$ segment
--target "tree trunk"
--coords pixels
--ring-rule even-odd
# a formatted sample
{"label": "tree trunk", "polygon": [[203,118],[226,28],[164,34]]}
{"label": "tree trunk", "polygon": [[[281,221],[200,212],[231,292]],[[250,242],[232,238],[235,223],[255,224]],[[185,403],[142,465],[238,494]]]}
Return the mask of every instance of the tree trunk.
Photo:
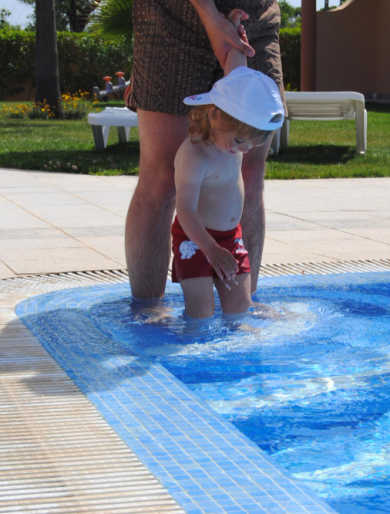
{"label": "tree trunk", "polygon": [[43,102],[48,104],[52,112],[56,118],[63,118],[63,113],[59,82],[59,74],[56,27],[55,16],[55,7],[54,0],[36,0],[36,98],[36,102]]}

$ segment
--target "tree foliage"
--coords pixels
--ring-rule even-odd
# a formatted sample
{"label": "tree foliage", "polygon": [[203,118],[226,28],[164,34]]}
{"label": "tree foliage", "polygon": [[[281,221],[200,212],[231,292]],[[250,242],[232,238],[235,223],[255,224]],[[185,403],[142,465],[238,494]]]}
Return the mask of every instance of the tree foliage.
{"label": "tree foliage", "polygon": [[[99,5],[100,0],[56,0],[56,24],[57,30],[63,31],[68,30],[72,32],[82,32],[88,23],[91,15]],[[36,4],[35,0],[21,0],[25,3],[32,5]]]}
{"label": "tree foliage", "polygon": [[296,8],[292,6],[285,0],[279,0],[279,5],[281,13],[281,28],[293,27],[297,27],[301,25],[301,8],[299,7]]}
{"label": "tree foliage", "polygon": [[104,36],[113,37],[124,36],[129,41],[131,41],[132,33],[132,0],[101,0],[99,8],[94,14],[92,18],[91,30],[101,33]]}
{"label": "tree foliage", "polygon": [[11,12],[9,10],[2,8],[0,10],[0,29],[3,29],[10,26],[9,21],[8,23],[7,19],[11,14]]}

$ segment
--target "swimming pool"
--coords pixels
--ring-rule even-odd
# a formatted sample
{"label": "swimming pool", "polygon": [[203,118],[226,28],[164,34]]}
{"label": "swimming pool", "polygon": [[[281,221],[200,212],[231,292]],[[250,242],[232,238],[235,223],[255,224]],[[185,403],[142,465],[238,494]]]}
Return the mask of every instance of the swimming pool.
{"label": "swimming pool", "polygon": [[[80,387],[79,367],[69,365],[69,348],[75,355],[98,359],[100,373],[114,380],[113,370],[119,370],[121,383],[134,368],[159,366],[169,371],[200,398],[198,409],[206,403],[269,454],[277,465],[286,470],[306,492],[308,486],[340,513],[390,512],[390,498],[388,480],[390,439],[389,430],[390,272],[380,273],[349,273],[341,275],[264,278],[255,299],[270,308],[266,311],[259,309],[239,320],[221,318],[219,313],[210,321],[191,325],[182,316],[182,298],[177,285],[169,285],[161,319],[156,319],[156,310],[141,309],[129,303],[127,284],[101,286],[64,291],[35,297],[18,304],[17,313]],[[99,402],[97,384],[91,385],[97,367],[90,370],[84,368],[83,383],[86,391]],[[64,353],[64,340],[69,345]]]}

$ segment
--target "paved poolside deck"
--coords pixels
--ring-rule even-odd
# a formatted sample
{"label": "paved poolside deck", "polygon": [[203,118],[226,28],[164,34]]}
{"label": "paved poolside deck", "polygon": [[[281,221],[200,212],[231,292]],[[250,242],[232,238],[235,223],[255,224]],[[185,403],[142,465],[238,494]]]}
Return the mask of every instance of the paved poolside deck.
{"label": "paved poolside deck", "polygon": [[[126,176],[108,177],[0,169],[0,278],[9,278],[26,274],[86,270],[126,268],[123,246],[123,227],[129,201],[138,178]],[[390,257],[390,178],[369,178],[363,179],[296,180],[292,181],[266,181],[265,192],[267,219],[267,230],[262,264],[321,262],[360,259],[384,259]]]}
{"label": "paved poolside deck", "polygon": [[[0,169],[0,279],[0,313],[0,356],[3,366],[0,375],[1,428],[2,476],[0,487],[0,512],[157,512],[184,512],[161,484],[118,437],[63,371],[42,348],[40,344],[15,316],[14,305],[29,296],[62,288],[88,285],[92,280],[86,275],[69,274],[40,278],[39,274],[92,270],[125,269],[123,250],[123,224],[129,200],[136,184],[135,177],[99,177]],[[339,263],[345,261],[390,261],[390,178],[348,180],[266,181],[267,232],[263,263],[267,266],[309,263]],[[101,282],[123,280],[124,275],[108,272],[95,278]],[[309,512],[303,508],[295,512]]]}

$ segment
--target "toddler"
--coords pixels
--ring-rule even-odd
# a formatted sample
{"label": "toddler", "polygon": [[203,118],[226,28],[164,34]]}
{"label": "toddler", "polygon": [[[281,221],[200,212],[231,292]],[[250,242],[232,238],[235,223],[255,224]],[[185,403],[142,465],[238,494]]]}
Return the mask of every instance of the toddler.
{"label": "toddler", "polygon": [[[244,199],[244,189],[241,171],[242,155],[256,146],[262,145],[271,134],[282,126],[284,118],[284,109],[276,83],[267,75],[246,67],[246,56],[233,48],[227,57],[224,77],[216,82],[209,92],[184,98],[184,104],[192,106],[189,116],[189,135],[179,148],[175,158],[176,217],[172,226],[173,263],[172,280],[180,282],[184,296],[186,314],[191,317],[202,318],[211,316],[214,311],[214,284],[218,292],[223,312],[229,314],[245,312],[251,304],[250,277],[250,265],[247,251],[243,242],[240,222]],[[231,19],[239,28],[240,10],[234,10]]]}

